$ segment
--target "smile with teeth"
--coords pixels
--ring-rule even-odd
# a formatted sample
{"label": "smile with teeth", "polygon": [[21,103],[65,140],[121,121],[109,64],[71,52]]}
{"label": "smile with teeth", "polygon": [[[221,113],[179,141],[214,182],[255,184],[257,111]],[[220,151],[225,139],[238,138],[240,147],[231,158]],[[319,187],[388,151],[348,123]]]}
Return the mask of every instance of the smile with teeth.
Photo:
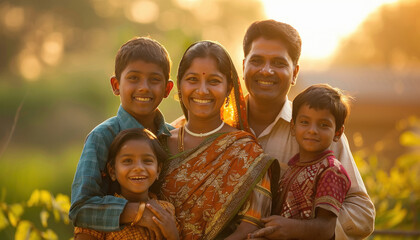
{"label": "smile with teeth", "polygon": [[268,81],[258,80],[258,83],[264,85],[273,85],[274,83],[275,82]]}
{"label": "smile with teeth", "polygon": [[137,176],[133,177],[129,177],[130,180],[134,180],[139,181],[147,179],[147,177],[143,176]]}
{"label": "smile with teeth", "polygon": [[136,100],[142,102],[147,102],[151,101],[151,98],[147,97],[135,97]]}
{"label": "smile with teeth", "polygon": [[203,103],[201,104],[209,103],[212,101],[208,99],[199,99],[193,98],[192,100],[197,103]]}

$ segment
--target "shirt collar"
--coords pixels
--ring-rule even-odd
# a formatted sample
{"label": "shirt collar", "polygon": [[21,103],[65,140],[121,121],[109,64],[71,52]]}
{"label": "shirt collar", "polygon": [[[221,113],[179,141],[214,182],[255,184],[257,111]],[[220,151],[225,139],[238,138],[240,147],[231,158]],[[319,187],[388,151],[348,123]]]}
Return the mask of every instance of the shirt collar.
{"label": "shirt collar", "polygon": [[[118,110],[117,117],[119,123],[122,129],[123,130],[131,128],[143,128],[145,127],[141,124],[131,115],[120,105]],[[155,123],[158,127],[157,137],[158,136],[162,135],[171,136],[170,131],[167,124],[166,124],[162,113],[157,108],[157,113],[155,119],[154,118]]]}
{"label": "shirt collar", "polygon": [[275,122],[277,122],[279,118],[281,118],[288,122],[290,122],[292,118],[292,102],[290,101],[289,100],[287,96],[286,95],[286,100],[281,110],[276,118]]}
{"label": "shirt collar", "polygon": [[[290,122],[292,118],[292,102],[290,101],[289,100],[287,96],[286,95],[286,100],[283,105],[281,110],[272,123],[265,129],[263,131],[258,137],[258,138],[269,134],[280,118],[287,122],[291,123]],[[249,115],[249,111],[248,109],[249,105],[248,104],[249,94],[248,94],[245,99],[246,99],[246,104],[247,112]],[[255,136],[255,133],[251,127],[251,131]]]}

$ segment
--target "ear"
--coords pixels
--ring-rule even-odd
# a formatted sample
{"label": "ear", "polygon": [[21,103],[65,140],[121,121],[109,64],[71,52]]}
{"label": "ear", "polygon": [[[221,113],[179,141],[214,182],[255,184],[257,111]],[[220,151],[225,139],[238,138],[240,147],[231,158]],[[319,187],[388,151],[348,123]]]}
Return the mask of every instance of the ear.
{"label": "ear", "polygon": [[293,118],[290,123],[290,127],[291,135],[294,136],[295,136],[295,126]]}
{"label": "ear", "polygon": [[110,176],[112,181],[115,181],[116,180],[115,167],[111,166],[110,163],[107,163],[107,167],[108,173]]}
{"label": "ear", "polygon": [[119,95],[120,95],[119,85],[120,85],[118,80],[114,75],[110,80],[112,88],[114,95],[118,96]]}
{"label": "ear", "polygon": [[344,126],[343,126],[338,130],[336,131],[333,139],[334,142],[338,142],[340,138],[344,131]]}
{"label": "ear", "polygon": [[174,82],[170,79],[169,79],[166,85],[164,98],[168,97],[174,85]]}
{"label": "ear", "polygon": [[293,72],[293,79],[291,84],[293,87],[296,83],[299,71],[299,65],[297,64],[294,69]]}

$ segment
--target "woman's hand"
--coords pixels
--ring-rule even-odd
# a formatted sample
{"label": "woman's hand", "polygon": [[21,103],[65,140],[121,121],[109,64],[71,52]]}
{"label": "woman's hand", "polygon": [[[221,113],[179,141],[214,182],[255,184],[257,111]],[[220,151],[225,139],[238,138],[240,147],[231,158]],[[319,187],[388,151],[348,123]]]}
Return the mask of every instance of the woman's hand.
{"label": "woman's hand", "polygon": [[176,226],[176,221],[173,214],[166,210],[161,208],[155,208],[157,207],[150,205],[152,204],[148,204],[147,203],[146,208],[150,210],[154,215],[152,218],[153,220],[159,228],[162,233],[163,236],[168,240],[179,240],[179,236],[177,227]]}
{"label": "woman's hand", "polygon": [[[156,240],[162,240],[163,238],[161,229],[155,222],[152,218],[155,214],[150,210],[151,209],[146,207],[144,211],[143,215],[137,225],[147,228],[149,231],[149,239]],[[160,206],[156,200],[152,199],[151,199],[147,202],[146,206],[149,205],[156,209],[161,209],[159,210],[164,211],[164,209]]]}

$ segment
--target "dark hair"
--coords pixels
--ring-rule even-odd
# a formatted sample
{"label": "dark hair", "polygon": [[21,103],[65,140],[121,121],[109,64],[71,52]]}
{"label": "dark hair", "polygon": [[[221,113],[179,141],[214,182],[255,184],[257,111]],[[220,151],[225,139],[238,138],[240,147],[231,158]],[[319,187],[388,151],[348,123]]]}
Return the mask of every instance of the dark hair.
{"label": "dark hair", "polygon": [[264,20],[260,21],[257,21],[251,24],[247,30],[243,42],[243,48],[245,58],[251,50],[252,42],[261,37],[270,40],[279,40],[283,42],[286,46],[289,54],[292,60],[294,65],[296,66],[300,58],[302,41],[299,34],[296,29],[291,26],[291,25],[273,20]]}
{"label": "dark hair", "polygon": [[[213,58],[216,62],[218,70],[224,75],[225,75],[228,83],[228,89],[227,93],[229,93],[238,77],[238,74],[229,54],[222,45],[216,42],[210,41],[201,41],[193,44],[186,50],[180,62],[178,70],[177,79],[177,87],[180,92],[180,85],[182,78],[185,74],[185,73],[191,65],[194,59],[199,58],[204,58],[209,57]],[[180,102],[185,116],[188,120],[188,114],[181,100]]]}
{"label": "dark hair", "polygon": [[[156,157],[158,162],[158,166],[160,166],[169,158],[156,136],[150,131],[146,129],[134,128],[130,128],[132,129],[127,129],[120,132],[114,139],[109,148],[107,162],[110,166],[115,168],[115,160],[117,155],[121,148],[127,141],[132,140],[142,140],[148,142],[154,153]],[[120,193],[120,186],[117,181],[113,181],[110,186],[109,194]],[[108,171],[106,171],[108,176],[109,177]]]}
{"label": "dark hair", "polygon": [[350,96],[343,94],[341,90],[337,88],[334,88],[327,84],[316,84],[307,88],[295,97],[293,102],[292,119],[295,124],[296,122],[297,113],[302,106],[307,104],[309,108],[313,108],[318,110],[325,109],[329,110],[335,119],[336,127],[336,132],[343,126],[346,119],[350,112],[349,102],[351,98]]}
{"label": "dark hair", "polygon": [[161,67],[166,81],[170,78],[170,72],[171,62],[169,54],[165,48],[157,41],[147,37],[135,37],[122,45],[117,53],[115,61],[115,76],[119,82],[122,73],[128,64],[134,61],[141,60],[150,63],[156,64]]}

